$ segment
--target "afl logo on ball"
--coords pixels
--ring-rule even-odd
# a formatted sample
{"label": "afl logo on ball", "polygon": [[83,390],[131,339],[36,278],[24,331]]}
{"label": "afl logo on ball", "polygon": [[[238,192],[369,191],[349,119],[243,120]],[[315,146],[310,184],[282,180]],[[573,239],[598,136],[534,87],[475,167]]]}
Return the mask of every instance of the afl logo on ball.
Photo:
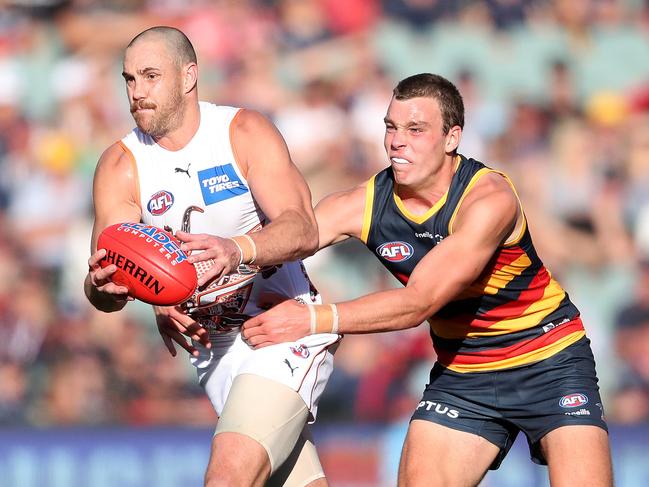
{"label": "afl logo on ball", "polygon": [[560,407],[565,408],[572,408],[582,406],[588,403],[588,398],[585,394],[579,393],[575,393],[566,395],[561,398],[559,402]]}
{"label": "afl logo on ball", "polygon": [[152,215],[157,216],[164,214],[168,210],[170,209],[174,202],[174,196],[169,192],[164,190],[155,193],[151,197],[147,205],[147,209]]}
{"label": "afl logo on ball", "polygon": [[391,262],[399,262],[407,260],[413,255],[414,251],[413,247],[408,243],[400,241],[393,242],[388,242],[383,244],[376,249],[377,254],[381,257]]}

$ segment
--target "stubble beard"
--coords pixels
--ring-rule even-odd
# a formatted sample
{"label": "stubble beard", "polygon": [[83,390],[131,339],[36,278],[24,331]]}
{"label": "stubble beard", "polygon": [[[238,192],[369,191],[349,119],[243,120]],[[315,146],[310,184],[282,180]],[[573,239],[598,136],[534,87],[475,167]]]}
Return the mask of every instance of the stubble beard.
{"label": "stubble beard", "polygon": [[152,108],[154,111],[151,117],[147,117],[140,115],[137,111],[132,114],[138,128],[145,133],[157,140],[165,136],[179,127],[182,122],[185,110],[186,101],[183,97],[181,87],[177,87],[172,90],[166,103],[159,105],[144,103],[140,104],[141,108]]}

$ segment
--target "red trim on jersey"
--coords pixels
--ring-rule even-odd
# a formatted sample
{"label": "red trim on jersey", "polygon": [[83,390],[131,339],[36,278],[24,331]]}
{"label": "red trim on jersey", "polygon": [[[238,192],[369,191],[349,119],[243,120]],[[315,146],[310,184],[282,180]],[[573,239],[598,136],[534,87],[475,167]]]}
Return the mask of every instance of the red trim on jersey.
{"label": "red trim on jersey", "polygon": [[499,251],[494,260],[494,265],[490,269],[489,273],[493,273],[493,271],[500,270],[504,267],[512,264],[516,260],[527,253],[519,246],[515,247],[509,248],[503,248]]}
{"label": "red trim on jersey", "polygon": [[521,316],[530,305],[541,300],[544,294],[546,288],[550,283],[550,276],[545,267],[542,267],[534,278],[529,284],[529,288],[521,292],[518,298],[514,301],[510,301],[489,310],[482,315],[483,319],[477,317],[471,320],[471,327],[486,328],[503,319],[512,319]]}
{"label": "red trim on jersey", "polygon": [[394,272],[393,275],[404,285],[406,285],[408,283],[409,279],[409,275],[404,274],[396,272]]}
{"label": "red trim on jersey", "polygon": [[573,320],[557,327],[533,339],[525,340],[505,348],[499,348],[469,353],[450,352],[436,349],[438,360],[442,363],[447,365],[464,364],[480,364],[500,361],[521,355],[547,346],[572,333],[584,329],[581,319],[578,317]]}

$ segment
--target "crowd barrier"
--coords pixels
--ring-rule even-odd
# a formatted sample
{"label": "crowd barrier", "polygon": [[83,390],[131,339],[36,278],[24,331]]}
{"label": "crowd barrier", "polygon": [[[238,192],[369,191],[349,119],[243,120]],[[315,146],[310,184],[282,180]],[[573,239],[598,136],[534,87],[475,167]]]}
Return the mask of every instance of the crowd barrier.
{"label": "crowd barrier", "polygon": [[[207,459],[212,431],[207,429],[171,428],[68,428],[64,429],[0,429],[0,487],[200,487]],[[389,487],[394,486],[400,446],[405,432],[405,423],[387,427],[322,425],[315,428],[314,433],[331,487]],[[616,483],[618,487],[649,486],[649,424],[630,427],[611,426],[611,437]],[[547,470],[530,462],[526,440],[520,436],[499,470],[488,473],[481,487],[547,486]],[[582,446],[576,443],[575,452]]]}

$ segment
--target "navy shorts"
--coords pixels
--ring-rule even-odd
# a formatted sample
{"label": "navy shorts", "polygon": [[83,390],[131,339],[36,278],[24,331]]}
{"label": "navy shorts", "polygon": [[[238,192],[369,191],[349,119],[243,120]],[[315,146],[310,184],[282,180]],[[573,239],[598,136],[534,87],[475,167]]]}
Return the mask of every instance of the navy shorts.
{"label": "navy shorts", "polygon": [[497,469],[511,447],[519,431],[526,435],[532,459],[536,464],[547,464],[540,449],[540,440],[549,432],[559,427],[569,425],[592,425],[607,429],[595,371],[595,364],[588,338],[583,338],[548,359],[521,367],[490,372],[458,373],[437,364],[431,369],[430,380],[412,418],[430,421],[450,428],[475,434],[483,437],[500,448],[500,452],[489,469]]}

